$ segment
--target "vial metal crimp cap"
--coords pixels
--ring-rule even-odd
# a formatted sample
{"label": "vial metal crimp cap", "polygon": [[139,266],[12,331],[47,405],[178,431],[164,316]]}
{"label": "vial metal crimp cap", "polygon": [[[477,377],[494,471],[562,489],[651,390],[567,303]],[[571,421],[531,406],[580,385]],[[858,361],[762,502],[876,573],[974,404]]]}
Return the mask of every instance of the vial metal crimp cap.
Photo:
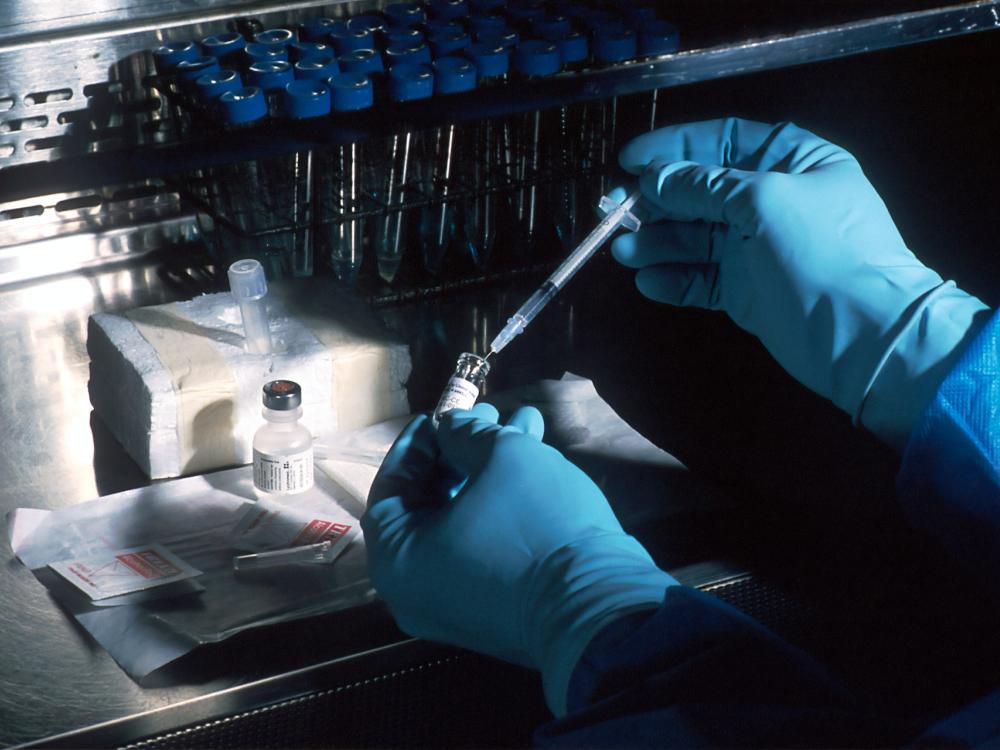
{"label": "vial metal crimp cap", "polygon": [[298,408],[301,404],[301,387],[295,382],[288,380],[276,380],[266,383],[263,387],[263,403],[265,407],[278,411],[286,411]]}

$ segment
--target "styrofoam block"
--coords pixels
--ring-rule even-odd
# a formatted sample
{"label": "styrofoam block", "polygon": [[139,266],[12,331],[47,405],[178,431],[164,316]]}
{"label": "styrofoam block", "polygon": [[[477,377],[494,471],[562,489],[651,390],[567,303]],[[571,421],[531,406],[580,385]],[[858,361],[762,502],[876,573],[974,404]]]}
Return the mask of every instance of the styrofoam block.
{"label": "styrofoam block", "polygon": [[[282,301],[280,288],[267,299],[276,354],[257,355],[244,352],[240,312],[229,293],[206,295],[173,305],[145,308],[132,316],[171,330],[179,346],[189,352],[207,344],[223,364],[217,383],[208,384],[218,390],[220,408],[203,409],[204,419],[196,428],[179,418],[182,398],[173,374],[128,314],[97,314],[90,318],[87,348],[91,358],[90,399],[97,413],[137,463],[152,479],[194,473],[252,460],[251,439],[261,420],[261,386],[268,380],[283,377],[302,385],[304,422],[315,433],[337,431],[343,423],[352,428],[409,412],[405,386],[411,367],[408,348],[390,335],[366,309],[353,304],[324,304],[325,315],[309,315],[309,326],[296,314],[290,314]],[[219,428],[232,438],[200,446],[198,437]],[[185,452],[181,435],[186,429],[195,439],[197,450]],[[285,290],[286,300],[298,296]],[[231,390],[235,397],[221,402]]]}

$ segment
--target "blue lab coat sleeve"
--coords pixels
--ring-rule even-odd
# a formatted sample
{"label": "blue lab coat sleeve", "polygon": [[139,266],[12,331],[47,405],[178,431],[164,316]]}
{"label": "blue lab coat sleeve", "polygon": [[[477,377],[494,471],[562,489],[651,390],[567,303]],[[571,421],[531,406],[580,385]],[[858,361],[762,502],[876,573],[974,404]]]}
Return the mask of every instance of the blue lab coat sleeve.
{"label": "blue lab coat sleeve", "polygon": [[[537,730],[537,744],[575,747],[602,746],[712,747],[717,746],[1000,746],[1000,689],[939,722],[875,715],[809,655],[786,642],[751,619],[710,595],[683,586],[668,587],[662,606],[654,612],[630,615],[605,628],[591,643],[574,672],[569,689],[569,713]],[[913,523],[963,561],[984,571],[1000,593],[1000,315],[995,315],[962,355],[924,412],[910,437],[897,482],[899,501]]]}

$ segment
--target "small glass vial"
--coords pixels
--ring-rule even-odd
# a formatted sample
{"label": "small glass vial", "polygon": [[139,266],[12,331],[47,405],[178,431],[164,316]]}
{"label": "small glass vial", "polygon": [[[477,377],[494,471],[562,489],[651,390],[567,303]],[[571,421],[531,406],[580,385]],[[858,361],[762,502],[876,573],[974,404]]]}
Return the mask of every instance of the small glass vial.
{"label": "small glass vial", "polygon": [[483,357],[470,353],[462,353],[457,361],[455,371],[449,380],[434,410],[432,419],[436,425],[444,413],[453,409],[471,409],[477,401],[490,369],[490,364]]}
{"label": "small glass vial", "polygon": [[301,388],[297,383],[287,380],[274,380],[263,385],[263,406],[262,415],[267,422],[256,431],[253,440],[253,475],[255,490],[266,495],[289,495],[302,492],[312,487],[314,482],[312,435],[308,429],[298,422],[302,414],[301,403]]}

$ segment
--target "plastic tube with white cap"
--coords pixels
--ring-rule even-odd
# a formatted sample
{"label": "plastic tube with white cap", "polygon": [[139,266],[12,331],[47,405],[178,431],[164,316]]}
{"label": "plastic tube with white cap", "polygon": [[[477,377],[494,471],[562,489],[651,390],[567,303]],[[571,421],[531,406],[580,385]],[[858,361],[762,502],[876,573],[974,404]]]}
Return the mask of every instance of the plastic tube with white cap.
{"label": "plastic tube with white cap", "polygon": [[272,347],[266,301],[266,297],[268,289],[263,267],[256,259],[243,259],[234,262],[228,269],[228,275],[231,293],[239,304],[244,327],[246,346],[248,352],[259,354],[271,353]]}

